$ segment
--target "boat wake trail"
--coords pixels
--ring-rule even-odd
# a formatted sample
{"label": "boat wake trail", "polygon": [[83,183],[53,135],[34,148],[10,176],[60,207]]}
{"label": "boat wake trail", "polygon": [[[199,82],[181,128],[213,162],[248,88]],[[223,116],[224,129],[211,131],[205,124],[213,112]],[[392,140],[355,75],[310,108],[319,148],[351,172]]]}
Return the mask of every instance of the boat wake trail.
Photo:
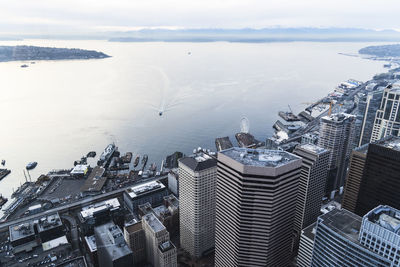
{"label": "boat wake trail", "polygon": [[181,90],[175,91],[177,92],[171,90],[170,84],[170,80],[168,76],[165,71],[161,68],[160,67],[152,66],[151,68],[157,71],[159,74],[161,78],[161,83],[159,89],[159,91],[160,101],[158,105],[156,105],[149,103],[150,108],[158,112],[159,116],[162,116],[165,112],[169,111],[179,105],[183,104],[182,100],[179,96],[179,91]]}

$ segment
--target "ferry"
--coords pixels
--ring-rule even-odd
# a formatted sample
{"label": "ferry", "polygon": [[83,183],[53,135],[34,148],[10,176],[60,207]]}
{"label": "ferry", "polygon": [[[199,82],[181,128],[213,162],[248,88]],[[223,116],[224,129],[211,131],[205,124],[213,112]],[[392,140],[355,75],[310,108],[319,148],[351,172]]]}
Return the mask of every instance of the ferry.
{"label": "ferry", "polygon": [[114,153],[116,149],[116,148],[115,144],[109,144],[105,149],[100,156],[98,163],[98,165],[101,165],[106,162],[111,158]]}
{"label": "ferry", "polygon": [[148,159],[148,155],[145,154],[142,159],[142,163],[143,167],[142,168],[144,169],[147,163]]}

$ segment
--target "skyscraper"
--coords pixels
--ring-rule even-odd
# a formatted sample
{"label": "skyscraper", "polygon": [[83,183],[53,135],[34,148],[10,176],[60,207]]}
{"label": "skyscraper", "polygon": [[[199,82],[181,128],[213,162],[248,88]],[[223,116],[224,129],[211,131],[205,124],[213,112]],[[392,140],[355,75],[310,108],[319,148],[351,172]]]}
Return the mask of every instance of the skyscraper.
{"label": "skyscraper", "polygon": [[179,186],[180,198],[180,233],[181,247],[190,253],[193,257],[197,258],[201,257],[204,252],[214,249],[215,245],[215,194],[217,165],[217,161],[213,158],[204,153],[200,153],[192,156],[183,158],[179,160],[179,170],[178,168],[180,182]]}
{"label": "skyscraper", "polygon": [[391,266],[390,261],[359,243],[359,236],[361,224],[361,217],[344,209],[343,210],[335,209],[323,215],[318,218],[316,231],[315,235],[311,266],[315,267],[338,266],[352,266],[375,267]]}
{"label": "skyscraper", "polygon": [[302,160],[297,156],[284,151],[238,148],[234,147],[218,153],[216,205],[215,266],[219,267],[242,266],[287,266],[290,260],[290,254],[293,232],[294,217]]}
{"label": "skyscraper", "polygon": [[355,213],[362,216],[375,207],[379,205],[387,205],[400,210],[400,137],[389,136],[375,143],[369,145],[362,179],[361,180],[356,206]]}
{"label": "skyscraper", "polygon": [[131,248],[133,255],[134,264],[143,263],[146,259],[146,246],[145,233],[142,226],[142,222],[135,219],[133,219],[133,220],[126,224],[125,223],[124,230],[124,238],[130,248]]}
{"label": "skyscraper", "polygon": [[321,118],[320,127],[320,133],[318,142],[318,146],[322,147],[330,151],[330,155],[328,163],[329,174],[325,192],[327,195],[333,190],[339,189],[344,184],[345,172],[347,163],[346,162],[350,155],[353,142],[355,116],[343,113],[329,115]]}
{"label": "skyscraper", "polygon": [[310,144],[296,146],[294,154],[302,158],[302,164],[296,210],[294,226],[295,235],[294,238],[294,247],[297,247],[302,229],[315,222],[320,214],[321,204],[328,172],[327,171],[329,156],[329,151],[323,148]]}
{"label": "skyscraper", "polygon": [[342,208],[350,211],[354,213],[356,209],[356,205],[360,188],[360,186],[364,170],[365,163],[369,144],[368,143],[364,145],[353,150],[350,159],[349,168],[346,179],[346,183],[344,188],[344,192],[342,202]]}
{"label": "skyscraper", "polygon": [[311,266],[312,254],[314,244],[314,240],[316,231],[316,222],[315,222],[302,230],[301,235],[298,253],[297,258],[297,266],[300,267],[309,267]]}
{"label": "skyscraper", "polygon": [[371,142],[379,140],[389,135],[400,136],[400,84],[394,84],[386,87],[383,92],[383,95],[380,107],[376,113],[376,115],[372,133],[371,138]]}
{"label": "skyscraper", "polygon": [[354,141],[356,147],[361,146],[370,142],[372,132],[376,113],[380,106],[382,101],[383,89],[380,89],[369,93],[361,98],[358,104],[358,111],[356,125],[359,121],[359,129],[357,129],[357,133],[356,137]]}
{"label": "skyscraper", "polygon": [[[170,242],[170,238],[169,233],[166,229],[164,225],[158,220],[154,213],[148,213],[142,217],[142,225],[145,232],[147,261],[154,266],[162,266],[177,267],[177,258],[176,249],[172,243],[167,243],[171,245],[165,245],[160,248],[160,245],[166,244],[166,242]],[[167,256],[162,253],[167,253]],[[168,249],[162,249],[164,248],[168,247]],[[169,265],[165,263],[168,261]],[[169,249],[172,248],[172,251]]]}
{"label": "skyscraper", "polygon": [[400,211],[389,206],[381,205],[369,212],[363,217],[359,240],[361,244],[392,262],[393,266],[400,266]]}

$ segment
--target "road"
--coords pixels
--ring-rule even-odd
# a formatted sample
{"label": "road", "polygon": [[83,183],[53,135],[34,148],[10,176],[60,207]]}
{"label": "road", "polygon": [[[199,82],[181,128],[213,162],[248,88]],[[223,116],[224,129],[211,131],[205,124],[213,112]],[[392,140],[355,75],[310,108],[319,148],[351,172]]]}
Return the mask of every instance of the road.
{"label": "road", "polygon": [[[79,207],[83,207],[99,201],[115,197],[117,197],[122,194],[125,190],[132,186],[129,186],[99,195],[87,197],[78,201],[68,204],[64,205],[45,211],[36,214],[5,222],[0,224],[0,232],[8,231],[8,227],[12,225],[22,223],[29,220],[40,217],[56,213],[57,212],[61,213],[62,212],[78,208]],[[158,181],[166,178],[169,176],[165,175],[164,176],[154,177],[146,180],[135,184],[134,186],[140,185],[146,183],[153,181]]]}
{"label": "road", "polygon": [[64,214],[59,217],[69,222],[70,226],[71,236],[72,243],[72,247],[74,251],[75,252],[79,251],[79,239],[77,226],[76,219],[69,215]]}
{"label": "road", "polygon": [[[311,131],[314,127],[318,126],[321,118],[324,116],[328,115],[329,109],[323,112],[312,121],[308,123],[306,127],[302,129],[300,129],[296,132],[288,139],[286,143],[293,141],[298,138],[302,135],[306,133]],[[342,103],[347,100],[353,100],[355,95],[360,92],[364,87],[365,89],[364,83],[356,88],[342,101],[339,103]],[[340,107],[338,103],[334,105],[332,109],[332,113],[336,113],[339,112]]]}

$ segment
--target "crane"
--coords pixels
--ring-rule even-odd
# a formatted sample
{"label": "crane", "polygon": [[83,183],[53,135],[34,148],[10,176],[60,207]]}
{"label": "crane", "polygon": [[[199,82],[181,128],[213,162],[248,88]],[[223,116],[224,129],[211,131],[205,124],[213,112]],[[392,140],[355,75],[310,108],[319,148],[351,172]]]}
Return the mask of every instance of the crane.
{"label": "crane", "polygon": [[[331,101],[329,105],[329,109],[328,116],[331,116],[332,112],[333,105],[334,105],[333,101]],[[344,104],[340,103],[336,105],[343,106],[343,105]]]}

